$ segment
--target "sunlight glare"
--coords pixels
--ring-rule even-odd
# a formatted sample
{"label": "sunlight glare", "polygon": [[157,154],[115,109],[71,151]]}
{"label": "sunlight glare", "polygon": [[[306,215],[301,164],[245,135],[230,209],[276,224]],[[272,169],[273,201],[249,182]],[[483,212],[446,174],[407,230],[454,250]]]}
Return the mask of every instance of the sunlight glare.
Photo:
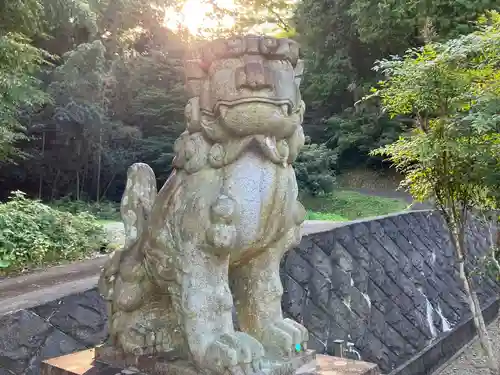
{"label": "sunlight glare", "polygon": [[[180,12],[177,11],[171,8],[166,10],[164,25],[173,30],[183,27],[187,28],[192,35],[205,34],[207,28],[208,29],[217,27],[230,28],[234,25],[234,19],[229,16],[225,16],[220,20],[213,19],[209,16],[213,9],[212,5],[203,0],[186,0]],[[217,5],[228,10],[234,8],[234,2],[231,0],[218,0]]]}

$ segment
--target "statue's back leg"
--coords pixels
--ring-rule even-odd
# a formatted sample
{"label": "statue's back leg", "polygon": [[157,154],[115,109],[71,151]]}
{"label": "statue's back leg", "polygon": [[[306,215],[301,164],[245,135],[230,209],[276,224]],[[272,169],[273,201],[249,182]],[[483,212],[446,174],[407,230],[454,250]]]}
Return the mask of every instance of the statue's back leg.
{"label": "statue's back leg", "polygon": [[166,292],[161,293],[157,292],[158,286],[154,284],[150,278],[144,256],[144,248],[147,244],[143,237],[147,225],[147,221],[157,195],[155,175],[148,165],[141,163],[136,163],[129,168],[127,175],[127,184],[121,203],[121,212],[124,225],[125,237],[124,247],[114,252],[104,267],[99,283],[100,290],[107,302],[108,312],[110,323],[109,333],[110,343],[125,351],[140,354],[146,354],[173,349],[179,340],[176,336],[172,305],[170,296]]}

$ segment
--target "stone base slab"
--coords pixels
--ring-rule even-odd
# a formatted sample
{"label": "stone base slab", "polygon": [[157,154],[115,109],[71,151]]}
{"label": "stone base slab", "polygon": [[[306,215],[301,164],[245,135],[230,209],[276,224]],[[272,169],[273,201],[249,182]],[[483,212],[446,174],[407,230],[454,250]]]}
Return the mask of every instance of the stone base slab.
{"label": "stone base slab", "polygon": [[[200,375],[201,371],[195,367],[192,363],[181,358],[182,356],[174,352],[160,353],[153,355],[142,355],[138,356],[117,351],[114,347],[104,345],[95,349],[95,361],[122,368],[133,367],[149,375]],[[299,368],[309,363],[314,362],[316,355],[314,350],[307,350],[299,354],[295,354],[290,358],[286,360],[273,361],[272,359],[264,359],[264,368],[260,375],[294,375]],[[231,369],[231,374],[238,374],[242,371],[238,368]]]}
{"label": "stone base slab", "polygon": [[95,349],[90,349],[63,356],[50,359],[42,362],[40,368],[40,375],[133,375],[145,375],[147,374],[142,374],[136,369],[125,369],[94,362],[95,354]]}
{"label": "stone base slab", "polygon": [[[175,359],[173,355],[160,355],[153,357],[143,356],[132,358],[133,356],[117,358],[116,353],[114,364],[109,363],[109,356],[106,364],[106,355],[112,355],[112,348],[102,347],[71,354],[43,361],[41,365],[41,375],[170,375],[200,375],[200,372],[186,361]],[[294,361],[287,366],[278,369],[272,372],[273,375],[289,374],[302,375],[380,375],[377,365],[370,363],[322,355],[315,355],[314,351],[307,351],[301,356],[296,356]],[[123,361],[118,364],[118,360]]]}
{"label": "stone base slab", "polygon": [[324,355],[317,355],[316,360],[316,367],[318,375],[381,375],[381,372],[376,364],[372,363]]}

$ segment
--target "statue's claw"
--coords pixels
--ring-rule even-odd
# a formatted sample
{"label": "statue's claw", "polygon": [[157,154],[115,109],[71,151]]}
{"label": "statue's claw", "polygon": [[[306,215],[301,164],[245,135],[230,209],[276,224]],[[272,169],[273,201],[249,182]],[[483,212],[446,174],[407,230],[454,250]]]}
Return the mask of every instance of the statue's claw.
{"label": "statue's claw", "polygon": [[261,340],[265,348],[271,352],[281,356],[290,356],[292,353],[301,351],[305,349],[309,338],[307,329],[300,324],[290,319],[286,318],[269,324],[263,332]]}
{"label": "statue's claw", "polygon": [[[140,356],[141,355],[153,355],[172,351],[175,347],[174,342],[175,338],[173,335],[174,330],[168,313],[153,305],[149,305],[145,308],[129,313],[119,313],[115,315],[113,321],[115,325],[112,333],[116,332],[121,333],[119,337],[120,345],[125,352]],[[127,327],[126,331],[123,327]]]}
{"label": "statue's claw", "polygon": [[205,356],[208,367],[216,373],[224,373],[228,371],[232,374],[241,374],[242,372],[247,375],[259,372],[262,368],[262,358],[264,355],[264,349],[261,343],[251,336],[242,332],[237,332],[229,334],[224,334],[209,346]]}

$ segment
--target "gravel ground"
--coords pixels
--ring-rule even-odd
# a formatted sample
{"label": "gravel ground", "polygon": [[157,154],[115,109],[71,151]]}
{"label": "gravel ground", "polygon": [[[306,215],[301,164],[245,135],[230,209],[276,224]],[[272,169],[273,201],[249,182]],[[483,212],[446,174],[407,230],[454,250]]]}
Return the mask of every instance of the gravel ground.
{"label": "gravel ground", "polygon": [[[435,375],[491,375],[486,365],[486,361],[478,339],[476,338],[466,350],[456,358],[446,367]],[[488,330],[493,347],[494,352],[497,354],[497,358],[500,357],[500,318],[498,318],[488,325]]]}

